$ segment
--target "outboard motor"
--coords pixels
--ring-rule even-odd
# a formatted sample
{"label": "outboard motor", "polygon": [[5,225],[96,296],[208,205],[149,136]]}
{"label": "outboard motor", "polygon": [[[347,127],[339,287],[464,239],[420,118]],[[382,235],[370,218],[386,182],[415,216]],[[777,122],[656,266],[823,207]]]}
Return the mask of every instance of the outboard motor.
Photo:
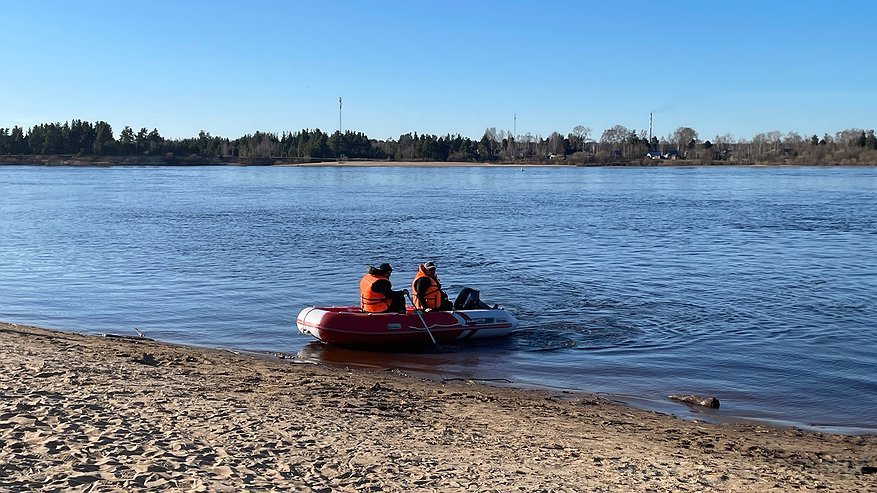
{"label": "outboard motor", "polygon": [[460,292],[455,300],[453,305],[455,310],[491,309],[490,306],[480,300],[480,291],[468,287],[464,287]]}

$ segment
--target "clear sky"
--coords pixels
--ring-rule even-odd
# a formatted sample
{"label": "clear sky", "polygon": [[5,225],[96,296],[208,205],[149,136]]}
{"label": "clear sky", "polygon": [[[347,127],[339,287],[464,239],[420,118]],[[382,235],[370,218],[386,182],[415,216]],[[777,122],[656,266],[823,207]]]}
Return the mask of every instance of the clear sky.
{"label": "clear sky", "polygon": [[805,136],[877,126],[877,1],[848,1],[546,1],[236,1],[91,1],[0,0],[0,128],[76,119],[109,121],[117,137],[123,126],[157,128],[165,138],[193,137],[201,130],[232,139],[257,130],[277,132],[316,128],[331,132],[338,128],[338,98],[343,96],[342,126],[383,140],[412,132],[480,137],[488,127],[511,131],[516,123],[517,133],[547,136],[553,131],[568,133],[577,125],[591,127],[594,138],[615,124],[642,131],[654,112],[654,135],[665,136],[681,125],[694,128],[703,140],[728,133],[739,139],[770,131],[796,131]]}

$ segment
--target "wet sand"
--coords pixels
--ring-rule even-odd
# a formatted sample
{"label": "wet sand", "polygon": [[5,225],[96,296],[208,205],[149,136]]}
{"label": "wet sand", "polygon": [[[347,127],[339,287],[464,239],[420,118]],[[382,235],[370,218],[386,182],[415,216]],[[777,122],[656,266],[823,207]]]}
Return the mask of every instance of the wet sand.
{"label": "wet sand", "polygon": [[394,371],[355,371],[303,363],[296,360],[166,344],[145,340],[80,335],[0,322],[0,491],[62,490],[89,491],[169,490],[174,491],[229,491],[277,489],[291,491],[675,491],[877,491],[877,435],[847,436],[747,424],[712,424],[684,421],[662,414],[630,408],[590,395],[502,388],[467,382],[433,382]]}

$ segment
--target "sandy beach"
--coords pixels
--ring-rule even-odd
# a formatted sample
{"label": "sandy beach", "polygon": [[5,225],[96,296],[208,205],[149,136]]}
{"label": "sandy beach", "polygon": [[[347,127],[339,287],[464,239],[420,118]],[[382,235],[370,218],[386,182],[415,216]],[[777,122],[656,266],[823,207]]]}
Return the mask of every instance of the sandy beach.
{"label": "sandy beach", "polygon": [[179,346],[146,340],[82,335],[0,322],[0,491],[231,491],[254,490],[317,491],[528,491],[877,491],[877,437],[834,435],[748,424],[707,424],[634,409],[590,395],[502,388],[467,382],[434,382],[410,376],[393,369],[367,372],[304,364],[292,358]]}

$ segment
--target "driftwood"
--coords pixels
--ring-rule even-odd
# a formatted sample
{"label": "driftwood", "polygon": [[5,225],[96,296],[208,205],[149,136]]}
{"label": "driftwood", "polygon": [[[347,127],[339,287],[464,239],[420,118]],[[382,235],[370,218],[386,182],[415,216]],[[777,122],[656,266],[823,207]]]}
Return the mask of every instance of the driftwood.
{"label": "driftwood", "polygon": [[149,338],[141,336],[135,336],[119,335],[107,333],[103,333],[102,337],[110,338],[127,340],[142,341],[154,341],[154,339]]}
{"label": "driftwood", "polygon": [[720,401],[715,397],[710,396],[688,395],[681,395],[676,394],[668,396],[668,399],[682,402],[687,404],[699,406],[716,409],[720,408]]}

